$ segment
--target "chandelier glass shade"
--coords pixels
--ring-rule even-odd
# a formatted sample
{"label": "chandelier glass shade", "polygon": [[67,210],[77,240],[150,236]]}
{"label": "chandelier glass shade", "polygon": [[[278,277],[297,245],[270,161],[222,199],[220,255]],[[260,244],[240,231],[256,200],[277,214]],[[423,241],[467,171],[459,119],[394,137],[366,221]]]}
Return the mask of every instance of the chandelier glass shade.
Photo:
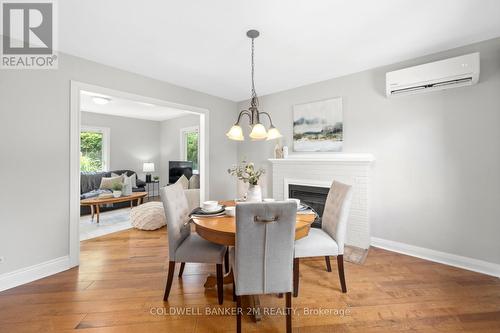
{"label": "chandelier glass shade", "polygon": [[[282,137],[282,136],[278,129],[273,125],[272,120],[269,114],[265,112],[259,112],[258,107],[259,103],[257,95],[255,91],[254,76],[254,71],[255,67],[254,62],[254,39],[259,36],[259,32],[256,30],[247,30],[247,36],[252,39],[251,46],[251,70],[252,86],[250,107],[246,110],[242,110],[239,114],[236,122],[235,123],[226,134],[229,139],[237,141],[244,141],[243,131],[240,125],[241,119],[244,115],[248,117],[251,128],[251,131],[249,135],[251,139],[256,141],[265,140],[273,140]],[[261,116],[266,116],[269,120],[270,126],[268,131],[261,121]]]}
{"label": "chandelier glass shade", "polygon": [[234,124],[226,134],[231,140],[240,141],[244,141],[244,137],[242,128],[238,124]]}
{"label": "chandelier glass shade", "polygon": [[251,139],[256,140],[262,140],[267,139],[267,131],[265,127],[260,123],[256,123],[252,128],[250,135],[249,135]]}

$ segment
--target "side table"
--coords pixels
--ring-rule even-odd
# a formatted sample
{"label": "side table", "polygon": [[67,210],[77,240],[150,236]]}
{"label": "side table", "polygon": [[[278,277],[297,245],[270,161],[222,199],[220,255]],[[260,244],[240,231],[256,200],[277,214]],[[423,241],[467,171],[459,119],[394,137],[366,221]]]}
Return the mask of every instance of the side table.
{"label": "side table", "polygon": [[[157,180],[153,180],[150,182],[146,182],[146,192],[148,193],[147,196],[148,200],[151,196],[153,198],[159,196],[159,181]],[[150,195],[150,186],[152,186],[152,195]],[[157,191],[155,191],[155,186],[157,189]]]}

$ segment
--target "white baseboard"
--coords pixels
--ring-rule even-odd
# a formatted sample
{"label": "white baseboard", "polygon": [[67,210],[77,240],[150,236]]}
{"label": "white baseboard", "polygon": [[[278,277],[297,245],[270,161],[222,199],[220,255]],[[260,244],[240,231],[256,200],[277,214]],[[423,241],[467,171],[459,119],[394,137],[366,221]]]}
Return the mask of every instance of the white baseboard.
{"label": "white baseboard", "polygon": [[70,261],[69,256],[62,256],[64,257],[57,258],[44,262],[28,267],[20,269],[0,275],[0,291],[6,290],[24,284],[61,272],[70,268]]}
{"label": "white baseboard", "polygon": [[460,268],[485,274],[497,277],[500,277],[500,265],[472,258],[461,256],[420,247],[398,242],[375,237],[371,237],[371,244],[372,246],[399,253],[424,259],[435,262]]}

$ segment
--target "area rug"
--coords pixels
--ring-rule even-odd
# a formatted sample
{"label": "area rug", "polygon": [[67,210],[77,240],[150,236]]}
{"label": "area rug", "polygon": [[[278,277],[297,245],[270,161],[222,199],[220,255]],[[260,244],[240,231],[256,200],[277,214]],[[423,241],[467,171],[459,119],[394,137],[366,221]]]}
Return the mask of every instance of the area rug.
{"label": "area rug", "polygon": [[347,244],[344,248],[344,260],[355,264],[360,264],[360,265],[364,264],[365,261],[369,251],[369,249],[364,249],[353,246],[349,246]]}
{"label": "area rug", "polygon": [[132,228],[130,220],[130,208],[126,208],[117,210],[100,213],[100,222],[96,224],[96,218],[92,221],[90,215],[82,216],[80,219],[80,228],[79,232],[81,241],[98,237],[108,234]]}

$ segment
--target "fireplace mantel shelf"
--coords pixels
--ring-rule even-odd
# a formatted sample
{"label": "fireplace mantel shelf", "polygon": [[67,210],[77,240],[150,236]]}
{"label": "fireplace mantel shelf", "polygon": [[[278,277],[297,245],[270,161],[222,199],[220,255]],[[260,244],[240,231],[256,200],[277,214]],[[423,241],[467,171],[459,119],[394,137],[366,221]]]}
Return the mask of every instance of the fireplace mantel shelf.
{"label": "fireplace mantel shelf", "polygon": [[319,162],[363,162],[370,163],[376,160],[372,154],[364,153],[337,153],[335,154],[312,154],[302,155],[294,154],[290,155],[286,158],[282,159],[273,159],[275,158],[267,159],[272,163],[296,163]]}

